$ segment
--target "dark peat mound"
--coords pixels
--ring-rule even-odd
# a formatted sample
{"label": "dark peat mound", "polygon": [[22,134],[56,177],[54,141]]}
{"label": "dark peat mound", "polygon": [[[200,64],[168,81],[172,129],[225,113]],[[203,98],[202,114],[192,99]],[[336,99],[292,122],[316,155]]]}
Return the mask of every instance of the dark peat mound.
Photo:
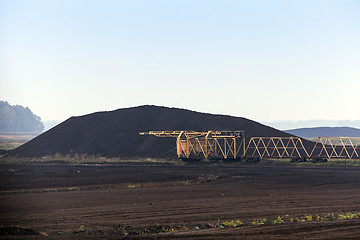
{"label": "dark peat mound", "polygon": [[146,105],[137,107],[127,108],[104,112],[99,112],[77,117],[72,117],[21,146],[8,153],[8,156],[27,157],[38,157],[51,156],[57,154],[74,156],[76,154],[83,154],[107,157],[134,158],[140,157],[163,158],[176,158],[176,138],[158,138],[154,136],[140,136],[139,132],[143,131],[158,130],[194,130],[198,131],[219,130],[244,130],[246,139],[255,136],[276,136],[280,137],[293,136],[289,134],[245,118],[222,115],[218,115],[203,113],[182,109]]}

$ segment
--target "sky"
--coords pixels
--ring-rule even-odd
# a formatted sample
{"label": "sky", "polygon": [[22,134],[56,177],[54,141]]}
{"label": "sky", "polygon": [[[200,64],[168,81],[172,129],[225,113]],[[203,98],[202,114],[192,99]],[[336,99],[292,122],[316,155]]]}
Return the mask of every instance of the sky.
{"label": "sky", "polygon": [[248,0],[229,1],[225,0],[155,0],[131,1],[87,0],[0,0],[0,100],[7,101],[12,105],[22,105],[28,107],[44,120],[65,120],[72,116],[78,116],[99,111],[105,111],[148,104],[182,108],[203,112],[245,117],[256,121],[268,122],[320,120],[346,120],[355,122],[360,120],[359,102],[360,86],[360,1],[354,0]]}

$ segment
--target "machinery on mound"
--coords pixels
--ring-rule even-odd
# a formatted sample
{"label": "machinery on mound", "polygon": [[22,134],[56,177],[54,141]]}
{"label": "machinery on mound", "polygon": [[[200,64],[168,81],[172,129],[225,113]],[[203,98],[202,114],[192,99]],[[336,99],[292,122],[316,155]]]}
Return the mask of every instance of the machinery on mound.
{"label": "machinery on mound", "polygon": [[250,159],[277,158],[290,158],[294,160],[314,159],[318,160],[333,159],[360,159],[360,138],[338,137],[319,137],[313,147],[311,151],[307,150],[299,137],[254,137],[250,138],[246,146],[244,131],[182,131],[158,131],[140,132],[139,135],[153,135],[159,137],[172,137],[177,139],[177,154],[179,158],[186,159],[239,159],[243,158]]}
{"label": "machinery on mound", "polygon": [[244,131],[209,131],[205,132],[191,131],[152,131],[148,132],[141,132],[140,135],[154,135],[158,137],[173,137],[177,138],[177,154],[179,158],[188,159],[198,159],[202,158],[211,159],[236,159],[240,158],[244,155],[245,151],[245,142]]}

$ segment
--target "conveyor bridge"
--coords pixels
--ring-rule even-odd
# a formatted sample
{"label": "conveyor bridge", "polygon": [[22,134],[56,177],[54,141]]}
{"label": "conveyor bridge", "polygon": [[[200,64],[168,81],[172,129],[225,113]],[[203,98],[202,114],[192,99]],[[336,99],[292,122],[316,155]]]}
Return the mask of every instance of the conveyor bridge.
{"label": "conveyor bridge", "polygon": [[251,137],[246,145],[244,131],[150,131],[148,132],[140,132],[139,135],[153,135],[159,137],[173,137],[177,139],[177,154],[179,158],[190,159],[227,159],[256,158],[260,159],[267,158],[278,158],[321,159],[360,159],[360,137],[351,138],[349,137],[320,137],[312,144],[306,144],[311,146],[306,148],[303,143],[303,139],[298,137]]}

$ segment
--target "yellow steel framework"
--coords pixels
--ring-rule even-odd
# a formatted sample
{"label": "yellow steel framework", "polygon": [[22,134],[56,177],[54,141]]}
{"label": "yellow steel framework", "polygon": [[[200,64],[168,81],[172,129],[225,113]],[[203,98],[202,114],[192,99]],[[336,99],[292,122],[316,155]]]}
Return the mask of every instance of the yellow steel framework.
{"label": "yellow steel framework", "polygon": [[208,131],[204,132],[194,131],[151,131],[149,132],[140,132],[139,135],[153,135],[159,137],[172,137],[177,138],[177,154],[179,158],[188,158],[225,159],[231,158],[235,159],[244,157],[249,158],[322,158],[332,159],[334,158],[343,159],[360,159],[360,137],[319,137],[316,142],[310,154],[304,146],[301,138],[297,137],[254,137],[250,138],[248,145],[245,147],[245,139],[243,131]]}
{"label": "yellow steel framework", "polygon": [[148,132],[140,132],[139,135],[153,135],[159,137],[172,137],[177,138],[177,154],[179,158],[203,158],[209,159],[213,158],[220,159],[233,159],[240,158],[244,155],[245,151],[245,140],[243,131],[208,131],[204,132],[194,131],[152,131]]}
{"label": "yellow steel framework", "polygon": [[310,155],[313,158],[326,158],[330,159],[335,158],[340,158],[351,159],[360,158],[360,137],[319,137],[316,142],[314,147]]}
{"label": "yellow steel framework", "polygon": [[249,141],[248,145],[245,152],[245,157],[256,157],[261,159],[264,158],[298,158],[309,157],[308,153],[302,142],[301,138],[297,137],[252,137]]}

